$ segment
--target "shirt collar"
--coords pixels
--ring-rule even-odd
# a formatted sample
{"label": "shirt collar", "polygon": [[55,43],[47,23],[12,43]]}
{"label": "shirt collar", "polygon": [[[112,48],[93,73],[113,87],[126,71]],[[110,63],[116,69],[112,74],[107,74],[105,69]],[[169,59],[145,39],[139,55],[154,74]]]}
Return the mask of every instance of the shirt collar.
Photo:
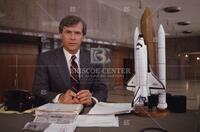
{"label": "shirt collar", "polygon": [[76,61],[79,63],[80,50],[79,48],[76,54],[70,54],[67,50],[63,48],[63,51],[67,60],[67,62],[70,62],[71,60],[71,56],[74,55],[76,56]]}

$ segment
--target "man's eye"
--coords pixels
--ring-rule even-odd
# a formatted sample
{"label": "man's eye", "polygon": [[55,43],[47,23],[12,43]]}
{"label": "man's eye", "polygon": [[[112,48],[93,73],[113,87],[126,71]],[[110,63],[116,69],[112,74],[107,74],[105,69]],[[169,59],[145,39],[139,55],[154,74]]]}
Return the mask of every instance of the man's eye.
{"label": "man's eye", "polygon": [[65,31],[65,33],[69,34],[73,33],[70,31]]}
{"label": "man's eye", "polygon": [[82,33],[80,32],[75,32],[75,34],[80,35]]}

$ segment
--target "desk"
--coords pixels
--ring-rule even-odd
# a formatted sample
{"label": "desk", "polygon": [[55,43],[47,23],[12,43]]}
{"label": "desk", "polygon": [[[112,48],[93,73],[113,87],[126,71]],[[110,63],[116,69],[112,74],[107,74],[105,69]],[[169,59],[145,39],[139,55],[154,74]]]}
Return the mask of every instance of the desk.
{"label": "desk", "polygon": [[[139,132],[141,129],[149,127],[159,127],[159,125],[170,132],[200,132],[200,112],[198,111],[188,111],[185,113],[169,113],[167,116],[163,117],[155,118],[151,119],[146,117],[141,117],[134,115],[123,115],[119,116],[119,127],[97,128],[99,127],[87,128],[76,128],[76,132]],[[26,130],[26,131],[22,130],[27,121],[32,121],[34,118],[32,114],[24,114],[20,115],[14,114],[0,114],[0,127],[1,125],[0,131],[3,132],[30,132]]]}

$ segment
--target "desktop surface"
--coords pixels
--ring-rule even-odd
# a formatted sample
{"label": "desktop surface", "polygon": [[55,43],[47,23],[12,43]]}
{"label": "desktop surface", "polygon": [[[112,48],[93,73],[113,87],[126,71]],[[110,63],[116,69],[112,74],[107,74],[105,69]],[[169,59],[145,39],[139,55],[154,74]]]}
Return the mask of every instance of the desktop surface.
{"label": "desktop surface", "polygon": [[[140,132],[142,129],[155,127],[156,128],[162,128],[168,131],[169,132],[199,132],[200,130],[200,111],[196,110],[189,110],[185,113],[173,113],[171,112],[167,115],[163,117],[142,117],[132,114],[123,115],[119,115],[119,127],[77,127],[75,131],[76,132],[123,132]],[[22,129],[27,122],[32,121],[33,121],[34,117],[33,114],[0,114],[0,118],[1,130],[3,132],[29,132],[29,130],[22,130]],[[87,112],[89,108],[85,108],[83,114]]]}

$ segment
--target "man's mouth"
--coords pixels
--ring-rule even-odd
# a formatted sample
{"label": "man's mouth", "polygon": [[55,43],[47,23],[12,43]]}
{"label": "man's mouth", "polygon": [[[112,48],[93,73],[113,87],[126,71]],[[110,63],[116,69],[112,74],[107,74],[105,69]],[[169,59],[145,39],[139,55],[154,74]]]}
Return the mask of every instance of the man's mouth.
{"label": "man's mouth", "polygon": [[69,45],[76,45],[76,43],[69,43]]}

